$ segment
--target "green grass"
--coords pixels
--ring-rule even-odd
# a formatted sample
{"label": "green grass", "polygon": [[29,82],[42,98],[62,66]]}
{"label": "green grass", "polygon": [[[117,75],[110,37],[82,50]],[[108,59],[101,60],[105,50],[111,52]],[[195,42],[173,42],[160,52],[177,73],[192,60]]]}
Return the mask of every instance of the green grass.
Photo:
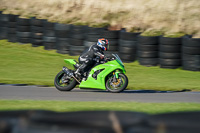
{"label": "green grass", "polygon": [[130,102],[91,102],[93,101],[87,102],[80,102],[60,101],[53,101],[25,100],[0,100],[0,109],[1,111],[6,110],[6,111],[11,110],[27,110],[25,109],[32,110],[48,110],[61,112],[82,111],[94,111],[98,110],[99,111],[104,110],[125,111],[130,111],[143,112],[153,114],[182,111],[200,111],[200,104],[198,103],[150,103]]}
{"label": "green grass", "polygon": [[74,58],[76,59],[78,57],[71,57],[67,55],[58,54],[55,50],[47,51],[49,50],[44,50],[44,47],[31,47],[31,44],[21,45],[18,43],[10,43],[4,40],[0,42],[0,63],[1,61],[0,68],[0,82],[11,83],[25,83],[29,84],[48,85],[53,85],[53,81],[55,76],[61,69],[65,64],[63,59],[68,58]]}
{"label": "green grass", "polygon": [[[54,50],[49,51],[44,49],[44,47],[31,47],[31,44],[27,44],[11,43],[1,39],[0,44],[0,83],[22,83],[34,85],[48,85],[53,86],[54,77],[61,69],[65,65],[64,60],[66,58],[70,58],[77,59],[77,56],[72,56],[59,54]],[[127,72],[127,74],[129,81],[128,89],[141,89],[164,90],[178,90],[189,89],[197,91],[200,91],[200,72],[187,71],[179,69],[162,69],[158,67],[160,66],[154,67],[148,67],[140,66],[137,61],[132,63],[125,63],[125,67]]]}
{"label": "green grass", "polygon": [[140,34],[143,36],[159,36],[163,34],[165,32],[161,30],[148,30]]}
{"label": "green grass", "polygon": [[173,38],[177,38],[181,37],[185,35],[185,33],[177,32],[173,32],[175,33],[167,33],[163,36],[166,37]]}

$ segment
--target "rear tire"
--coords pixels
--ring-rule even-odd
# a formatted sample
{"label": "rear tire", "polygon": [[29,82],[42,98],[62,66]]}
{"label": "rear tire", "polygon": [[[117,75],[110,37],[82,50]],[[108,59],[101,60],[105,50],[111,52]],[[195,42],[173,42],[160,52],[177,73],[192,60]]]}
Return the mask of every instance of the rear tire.
{"label": "rear tire", "polygon": [[126,75],[121,73],[119,73],[119,78],[117,79],[121,79],[121,82],[119,82],[123,84],[121,86],[114,88],[116,87],[114,87],[110,84],[110,80],[112,80],[113,76],[114,75],[109,76],[107,80],[106,81],[106,89],[111,92],[113,93],[117,93],[121,92],[126,89],[126,88],[128,84],[128,79]]}
{"label": "rear tire", "polygon": [[55,87],[60,91],[70,91],[77,85],[77,81],[75,79],[71,78],[68,84],[61,83],[63,77],[65,73],[62,71],[60,71],[56,76],[54,82]]}

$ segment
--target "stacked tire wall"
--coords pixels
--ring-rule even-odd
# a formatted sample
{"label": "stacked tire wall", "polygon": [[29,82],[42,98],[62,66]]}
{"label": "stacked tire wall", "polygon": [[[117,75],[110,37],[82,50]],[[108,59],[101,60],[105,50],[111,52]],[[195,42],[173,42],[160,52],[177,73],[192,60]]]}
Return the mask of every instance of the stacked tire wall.
{"label": "stacked tire wall", "polygon": [[200,71],[200,39],[195,38],[191,38],[191,36],[184,36],[182,40],[182,45],[183,43],[182,50],[182,64],[184,65],[182,65],[184,70],[195,71]]}
{"label": "stacked tire wall", "polygon": [[86,34],[85,32],[85,37],[84,44],[85,48],[88,48],[92,45],[97,43],[97,39],[103,37],[101,35],[104,29],[105,28],[98,28],[88,27],[87,30]]}
{"label": "stacked tire wall", "polygon": [[7,14],[3,14],[0,11],[0,39],[7,39],[11,42],[18,42],[22,44],[31,43],[33,47],[42,46],[47,50],[57,50],[58,53],[64,54],[68,54],[72,56],[77,56],[81,54],[85,49],[96,43],[99,38],[105,38],[109,40],[110,44],[109,51],[105,51],[106,56],[112,57],[111,53],[116,53],[119,55],[123,62],[133,62],[138,59],[140,65],[147,66],[158,66],[158,65],[162,68],[176,69],[181,67],[185,70],[194,71],[200,71],[200,38],[192,38],[192,36],[186,36],[179,38],[171,38],[160,36],[143,36],[139,33],[131,33],[124,30],[116,31],[110,31],[106,28],[96,28],[85,26],[80,26],[67,24],[63,24],[50,22],[46,20],[34,18],[26,19],[28,18],[22,18],[17,15]]}
{"label": "stacked tire wall", "polygon": [[7,33],[8,27],[7,29],[8,24],[9,20],[8,22],[9,15],[7,14],[1,14],[1,11],[0,14],[0,39],[7,39]]}
{"label": "stacked tire wall", "polygon": [[9,23],[8,21],[8,26],[7,33],[8,31],[7,36],[7,37],[10,42],[17,42],[16,36],[17,30],[17,20],[18,16],[17,15],[13,15],[9,14],[8,19]]}
{"label": "stacked tire wall", "polygon": [[85,49],[84,44],[85,34],[87,31],[87,26],[82,26],[72,25],[71,28],[71,34],[70,45],[71,43],[70,48],[69,55],[73,56],[77,56],[81,54],[84,50]]}
{"label": "stacked tire wall", "polygon": [[111,58],[112,56],[112,54],[117,54],[118,52],[118,45],[119,31],[115,31],[103,30],[102,33],[102,35],[100,36],[104,37],[109,40],[109,51],[106,51],[104,52],[107,57]]}
{"label": "stacked tire wall", "polygon": [[56,49],[56,37],[54,27],[55,27],[55,23],[47,22],[49,21],[44,21],[44,32],[43,32],[44,34],[43,39],[44,43],[44,47],[47,51],[48,50]]}
{"label": "stacked tire wall", "polygon": [[136,60],[137,43],[137,40],[139,33],[130,33],[125,31],[121,31],[120,34],[119,45],[118,49],[120,58],[123,60],[121,61],[128,62],[132,62]]}
{"label": "stacked tire wall", "polygon": [[31,38],[32,36],[31,41],[33,47],[43,46],[43,33],[44,21],[46,20],[41,19],[31,18]]}
{"label": "stacked tire wall", "polygon": [[30,19],[24,18],[17,18],[17,42],[19,42],[23,44],[27,43],[31,43],[31,29],[30,25],[31,27]]}
{"label": "stacked tire wall", "polygon": [[65,24],[61,24],[58,23],[56,24],[55,25],[56,42],[56,48],[58,53],[65,54],[69,54],[70,40],[70,25]]}
{"label": "stacked tire wall", "polygon": [[160,56],[159,63],[161,68],[168,68],[175,69],[180,67],[182,63],[180,62],[182,61],[181,58],[181,38],[170,38],[161,36],[159,42],[159,58]]}
{"label": "stacked tire wall", "polygon": [[150,37],[148,36],[140,36],[138,37],[137,46],[137,58],[140,64],[140,65],[147,66],[157,66],[159,63],[158,48],[158,44],[159,36]]}

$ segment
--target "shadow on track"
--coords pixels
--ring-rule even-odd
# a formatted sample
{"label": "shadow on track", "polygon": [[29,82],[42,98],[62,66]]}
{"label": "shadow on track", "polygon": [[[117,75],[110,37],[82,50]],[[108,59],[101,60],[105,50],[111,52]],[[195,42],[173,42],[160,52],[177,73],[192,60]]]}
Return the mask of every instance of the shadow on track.
{"label": "shadow on track", "polygon": [[[188,92],[192,90],[184,89],[183,90],[175,91],[163,91],[149,90],[125,90],[119,93],[171,93],[184,92]],[[97,90],[93,89],[80,89],[79,92],[92,92],[107,93],[111,93],[111,92],[103,90],[99,90],[95,89]],[[117,93],[112,93],[115,94]]]}

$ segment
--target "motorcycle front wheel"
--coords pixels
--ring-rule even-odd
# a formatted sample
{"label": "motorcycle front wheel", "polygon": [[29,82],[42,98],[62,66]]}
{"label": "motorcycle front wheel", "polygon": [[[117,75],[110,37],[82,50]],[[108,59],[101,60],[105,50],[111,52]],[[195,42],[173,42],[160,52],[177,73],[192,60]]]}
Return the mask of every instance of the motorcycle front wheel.
{"label": "motorcycle front wheel", "polygon": [[121,91],[125,90],[128,84],[128,79],[126,75],[122,73],[119,73],[119,75],[118,79],[115,79],[114,75],[109,76],[107,80],[106,81],[106,89],[111,92],[116,93],[123,92]]}
{"label": "motorcycle front wheel", "polygon": [[67,75],[62,71],[60,71],[56,76],[54,82],[55,87],[60,91],[70,91],[77,85],[77,81],[75,79],[67,77]]}

